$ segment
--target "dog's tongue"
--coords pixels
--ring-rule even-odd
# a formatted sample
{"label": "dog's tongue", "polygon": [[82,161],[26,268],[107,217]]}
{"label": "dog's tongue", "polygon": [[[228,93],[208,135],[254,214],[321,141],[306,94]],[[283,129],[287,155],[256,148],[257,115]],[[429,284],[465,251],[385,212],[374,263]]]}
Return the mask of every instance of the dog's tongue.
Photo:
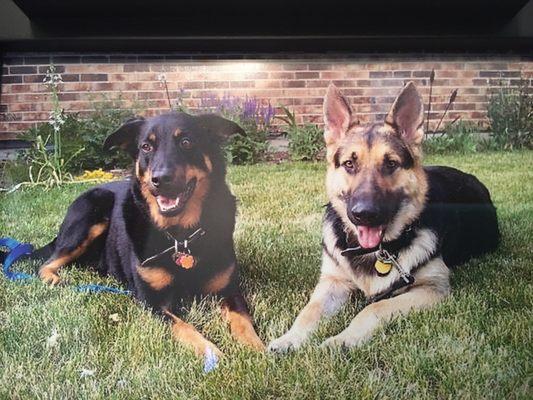
{"label": "dog's tongue", "polygon": [[380,226],[375,227],[363,226],[357,226],[358,237],[358,241],[362,248],[372,248],[376,247],[380,244],[382,237],[382,232],[383,228]]}
{"label": "dog's tongue", "polygon": [[170,198],[160,195],[156,197],[156,199],[160,208],[164,211],[173,208],[177,206],[179,202],[179,197],[175,198]]}

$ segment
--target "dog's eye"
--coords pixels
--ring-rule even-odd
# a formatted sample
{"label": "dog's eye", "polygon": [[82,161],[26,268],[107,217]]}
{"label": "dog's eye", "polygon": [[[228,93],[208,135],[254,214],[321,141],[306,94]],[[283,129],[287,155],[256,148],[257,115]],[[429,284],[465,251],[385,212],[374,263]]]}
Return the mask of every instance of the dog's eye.
{"label": "dog's eye", "polygon": [[386,167],[390,170],[394,170],[398,168],[399,164],[397,161],[393,160],[387,160],[385,163]]}
{"label": "dog's eye", "polygon": [[188,138],[182,138],[180,141],[180,147],[185,150],[188,150],[192,148],[192,141]]}
{"label": "dog's eye", "polygon": [[348,160],[344,162],[343,165],[346,169],[350,169],[350,170],[354,168],[354,164],[353,161],[349,160]]}
{"label": "dog's eye", "polygon": [[145,152],[149,152],[152,151],[153,148],[151,144],[147,143],[145,143],[141,145],[141,149]]}

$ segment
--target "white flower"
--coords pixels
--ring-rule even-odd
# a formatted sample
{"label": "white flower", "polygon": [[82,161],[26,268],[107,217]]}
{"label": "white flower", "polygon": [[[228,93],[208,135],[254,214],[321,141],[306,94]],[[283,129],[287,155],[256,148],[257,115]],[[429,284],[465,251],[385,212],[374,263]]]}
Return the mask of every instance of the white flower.
{"label": "white flower", "polygon": [[48,347],[56,347],[58,344],[58,339],[59,339],[61,335],[59,334],[55,328],[52,331],[51,335],[47,338],[46,342]]}
{"label": "white flower", "polygon": [[43,83],[48,86],[55,88],[60,84],[63,83],[62,77],[61,74],[55,72],[55,68],[52,64],[52,66],[50,66],[43,80]]}
{"label": "white flower", "polygon": [[65,112],[61,109],[56,109],[52,111],[51,111],[49,115],[49,124],[53,127],[54,131],[58,132],[63,124],[67,121],[66,120],[64,113]]}

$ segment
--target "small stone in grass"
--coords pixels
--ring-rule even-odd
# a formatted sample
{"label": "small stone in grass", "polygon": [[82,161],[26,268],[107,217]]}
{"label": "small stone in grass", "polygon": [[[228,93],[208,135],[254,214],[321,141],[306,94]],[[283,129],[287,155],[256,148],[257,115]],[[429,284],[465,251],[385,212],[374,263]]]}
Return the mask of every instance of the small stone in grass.
{"label": "small stone in grass", "polygon": [[48,347],[56,347],[58,344],[58,340],[60,336],[56,329],[53,329],[51,335],[48,337],[46,342]]}
{"label": "small stone in grass", "polygon": [[90,377],[94,376],[95,372],[95,370],[87,369],[83,368],[80,373],[80,378],[83,378]]}
{"label": "small stone in grass", "polygon": [[127,380],[122,378],[117,381],[116,386],[121,389],[125,388],[128,384]]}
{"label": "small stone in grass", "polygon": [[115,314],[110,314],[109,316],[109,320],[113,322],[120,322],[121,320],[121,318],[119,314],[117,313],[113,313]]}

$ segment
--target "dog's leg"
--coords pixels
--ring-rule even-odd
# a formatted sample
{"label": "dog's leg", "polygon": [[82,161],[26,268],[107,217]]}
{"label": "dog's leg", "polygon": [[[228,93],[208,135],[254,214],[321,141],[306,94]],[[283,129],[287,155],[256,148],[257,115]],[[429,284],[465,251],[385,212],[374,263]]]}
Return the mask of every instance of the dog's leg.
{"label": "dog's leg", "polygon": [[324,347],[352,347],[357,346],[370,339],[374,331],[380,326],[399,314],[406,314],[412,310],[428,308],[441,301],[449,294],[449,270],[441,259],[437,259],[426,265],[421,273],[416,276],[417,281],[416,286],[409,291],[392,298],[384,300],[371,304],[366,307],[357,315],[346,329],[339,334],[326,340],[322,345]]}
{"label": "dog's leg", "polygon": [[167,310],[163,310],[164,314],[170,318],[172,323],[172,336],[181,343],[193,349],[196,355],[200,356],[204,356],[208,348],[219,357],[222,357],[222,352],[213,343],[208,340],[190,324],[187,323],[174,314]]}
{"label": "dog's leg", "polygon": [[222,304],[222,311],[223,315],[228,322],[230,327],[230,331],[232,335],[238,342],[253,348],[254,350],[263,351],[265,347],[263,343],[257,334],[253,326],[252,318],[250,316],[246,302],[242,294],[239,293],[225,298]]}
{"label": "dog's leg", "polygon": [[114,204],[114,194],[108,190],[99,188],[95,188],[83,194],[74,201],[70,206],[65,217],[53,246],[53,252],[51,256],[39,270],[39,276],[46,283],[54,285],[60,282],[58,272],[63,266],[77,259],[85,253],[87,249],[93,242],[107,231],[109,223],[110,214]]}
{"label": "dog's leg", "polygon": [[80,257],[87,249],[90,244],[107,230],[108,226],[108,222],[99,222],[89,227],[86,235],[78,234],[78,231],[66,241],[60,238],[57,242],[53,254],[39,270],[39,276],[43,282],[53,285],[60,283],[60,279],[58,272],[62,267]]}
{"label": "dog's leg", "polygon": [[309,303],[305,306],[296,319],[290,330],[284,335],[270,343],[268,347],[268,351],[279,352],[284,352],[298,349],[318,326],[320,320],[323,316],[328,317],[334,315],[347,300],[351,291],[349,284],[343,279],[329,274],[321,276],[319,282],[311,296]]}

